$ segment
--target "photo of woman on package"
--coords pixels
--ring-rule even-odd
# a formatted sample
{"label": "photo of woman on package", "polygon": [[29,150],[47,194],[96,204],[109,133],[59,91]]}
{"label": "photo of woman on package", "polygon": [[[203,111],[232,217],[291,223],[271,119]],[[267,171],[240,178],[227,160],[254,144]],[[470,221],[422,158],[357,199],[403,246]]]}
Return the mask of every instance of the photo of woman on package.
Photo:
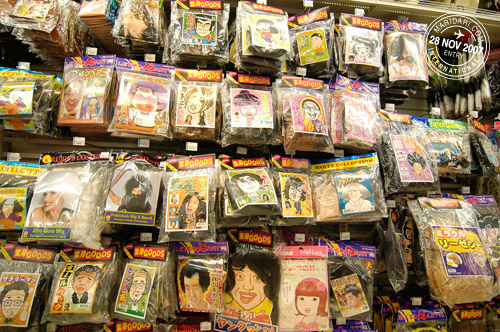
{"label": "photo of woman on package", "polygon": [[427,77],[426,64],[425,65],[422,56],[422,52],[419,37],[423,36],[420,34],[413,34],[406,32],[392,32],[386,36],[388,59],[388,66],[389,80],[392,81],[409,79],[426,81]]}

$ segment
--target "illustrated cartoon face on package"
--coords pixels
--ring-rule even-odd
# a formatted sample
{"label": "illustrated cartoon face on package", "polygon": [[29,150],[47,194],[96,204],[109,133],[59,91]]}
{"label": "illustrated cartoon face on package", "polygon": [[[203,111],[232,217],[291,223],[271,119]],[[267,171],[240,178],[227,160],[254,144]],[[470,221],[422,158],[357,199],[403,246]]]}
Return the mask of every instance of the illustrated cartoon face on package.
{"label": "illustrated cartoon face on package", "polygon": [[346,64],[353,64],[377,67],[381,67],[382,45],[382,32],[383,30],[382,21],[342,14],[341,18],[341,22],[344,22],[344,20],[351,21],[351,26],[343,25],[345,33],[345,58],[344,60]]}
{"label": "illustrated cartoon face on package", "polygon": [[57,2],[53,0],[42,1],[22,0],[17,2],[12,11],[11,15],[19,18],[28,19],[41,22],[45,21],[50,11],[55,7]]}
{"label": "illustrated cartoon face on package", "polygon": [[0,117],[23,116],[30,116],[33,112],[33,104],[34,98],[35,82],[4,82],[0,88]]}
{"label": "illustrated cartoon face on package", "polygon": [[6,230],[9,229],[20,229],[24,226],[24,222],[26,218],[27,197],[28,189],[27,187],[5,187],[0,189],[0,229]]}

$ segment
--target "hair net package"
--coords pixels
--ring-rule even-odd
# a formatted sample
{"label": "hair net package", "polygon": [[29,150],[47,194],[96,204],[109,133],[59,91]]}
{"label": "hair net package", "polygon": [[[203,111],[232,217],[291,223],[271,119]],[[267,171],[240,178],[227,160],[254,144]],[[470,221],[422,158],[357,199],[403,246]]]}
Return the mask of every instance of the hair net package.
{"label": "hair net package", "polygon": [[53,275],[54,271],[54,267],[53,263],[57,255],[56,249],[45,247],[31,247],[14,244],[6,244],[1,246],[0,263],[0,301],[1,305],[0,318],[0,329],[5,332],[20,331],[37,331],[40,327],[40,317],[43,311],[45,304],[45,299],[49,286],[49,282]]}
{"label": "hair net package", "polygon": [[270,77],[246,75],[233,72],[227,72],[222,96],[223,110],[222,143],[223,148],[230,145],[260,146],[279,143],[281,134],[280,131],[280,113],[273,107],[272,92],[270,88],[271,82]]}
{"label": "hair net package", "polygon": [[172,253],[167,247],[137,244],[137,245],[130,244],[124,247],[124,251],[126,255],[125,261],[122,265],[123,271],[121,275],[116,297],[111,297],[112,304],[112,318],[129,321],[154,324],[158,317],[167,320],[174,317],[175,301],[175,294],[173,291],[172,283],[174,279],[174,269]]}
{"label": "hair net package", "polygon": [[379,112],[386,128],[381,136],[380,156],[382,165],[384,165],[385,193],[390,194],[398,192],[414,192],[439,191],[439,180],[436,162],[432,158],[428,150],[429,140],[422,129],[414,125],[410,116],[386,112]]}
{"label": "hair net package", "polygon": [[170,48],[170,55],[171,61],[177,64],[206,65],[215,62],[219,65],[225,65],[228,61],[228,24],[230,7],[230,3],[225,3],[221,0],[211,1],[202,1],[198,2],[185,0],[183,1],[171,1],[171,20],[169,31],[171,44],[176,46]]}
{"label": "hair net package", "polygon": [[448,326],[450,331],[462,332],[473,331],[487,331],[488,327],[486,317],[486,311],[483,305],[479,304],[467,304],[454,307],[455,308],[450,309],[451,312],[448,317]]}
{"label": "hair net package", "polygon": [[[281,246],[276,248],[276,252],[281,261],[281,281],[279,297],[279,322],[278,326],[280,331],[316,331],[327,330],[330,328],[329,305],[328,278],[327,260],[328,254],[326,246]],[[315,297],[320,304],[313,303]]]}
{"label": "hair net package", "polygon": [[109,307],[110,303],[109,293],[115,283],[118,265],[117,255],[113,248],[102,250],[76,249],[68,248],[61,251],[59,262],[55,264],[57,270],[53,279],[49,298],[42,321],[48,321],[62,325],[82,323],[107,323],[110,319]]}
{"label": "hair net package", "polygon": [[329,99],[327,95],[327,91],[323,89],[323,81],[290,76],[283,76],[282,80],[274,82],[273,91],[273,99],[275,103],[275,109],[279,110],[283,116],[284,136],[284,147],[286,150],[333,152],[333,144],[329,132],[330,106]]}
{"label": "hair net package", "polygon": [[471,117],[470,116],[469,121],[470,137],[473,148],[474,155],[477,157],[483,176],[489,177],[499,173],[500,171],[500,165],[498,157],[498,149],[495,149],[488,138],[484,124]]}
{"label": "hair net package", "polygon": [[[361,150],[374,150],[378,145],[378,133],[381,131],[378,111],[380,107],[379,92],[379,84],[357,81],[337,74],[331,119],[331,134],[334,142],[343,147],[351,148]],[[340,124],[335,122],[340,121]]]}
{"label": "hair net package", "polygon": [[169,113],[171,82],[171,77],[175,68],[166,65],[118,58],[116,63],[117,75],[117,97],[114,115],[109,130],[126,133],[132,133],[141,135],[162,136],[168,136]]}
{"label": "hair net package", "polygon": [[279,199],[281,203],[282,215],[282,221],[283,225],[304,224],[311,222],[314,216],[313,205],[313,196],[311,186],[310,173],[309,169],[310,167],[308,159],[300,159],[284,157],[276,155],[271,158],[271,165],[274,171],[273,173],[275,185],[279,194]]}
{"label": "hair net package", "polygon": [[105,184],[108,180],[109,173],[109,156],[81,152],[79,153],[64,153],[42,154],[40,159],[42,163],[49,165],[48,171],[39,176],[33,191],[33,196],[26,220],[22,238],[25,241],[56,242],[64,242],[74,244],[83,244],[86,248],[101,249],[101,233],[105,224],[97,217],[101,215],[106,192]]}
{"label": "hair net package", "polygon": [[316,222],[341,221],[353,220],[358,221],[374,221],[387,216],[387,210],[379,168],[379,160],[376,153],[371,154],[324,160],[311,160],[312,181],[314,190],[315,218]]}
{"label": "hair net package", "polygon": [[163,201],[164,212],[160,226],[159,242],[163,242],[177,240],[181,241],[186,240],[215,241],[215,208],[218,168],[215,163],[215,154],[188,157],[175,157],[167,161],[166,172],[163,177],[164,192]]}
{"label": "hair net package", "polygon": [[[451,307],[456,304],[485,301],[489,301],[494,295],[493,285],[494,279],[488,260],[487,252],[481,239],[477,216],[471,204],[467,202],[448,198],[437,198],[433,199],[419,196],[418,200],[412,200],[407,203],[416,222],[420,236],[420,240],[424,256],[430,291],[433,298]],[[470,292],[471,286],[476,291]]]}
{"label": "hair net package", "polygon": [[143,226],[154,226],[160,187],[162,176],[162,172],[159,167],[161,161],[142,154],[127,154],[120,156],[120,162],[114,167],[105,206],[104,217],[105,222],[119,224]]}
{"label": "hair net package", "polygon": [[425,87],[428,82],[427,47],[425,39],[425,34],[427,30],[427,24],[414,22],[393,20],[385,23],[385,36],[386,58],[388,77],[388,85],[407,87]]}
{"label": "hair net package", "polygon": [[221,102],[220,98],[222,82],[222,70],[175,69],[175,79],[173,87],[173,94],[171,110],[171,125],[174,138],[209,141],[219,141],[222,111],[221,113]]}
{"label": "hair net package", "polygon": [[399,311],[395,331],[400,332],[424,331],[445,332],[447,331],[447,321],[446,314],[443,309],[407,309]]}
{"label": "hair net package", "polygon": [[229,251],[227,242],[217,242],[213,243],[203,242],[176,242],[175,249],[177,256],[177,286],[180,310],[184,311],[221,313],[224,309],[224,282],[227,266],[227,255]]}
{"label": "hair net package", "polygon": [[333,59],[334,31],[334,15],[330,11],[329,6],[324,8],[316,9],[302,15],[294,16],[289,18],[288,23],[295,57],[294,62],[294,67],[304,67],[307,71],[307,75],[311,77],[326,78],[330,78],[334,68]]}
{"label": "hair net package", "polygon": [[107,125],[110,116],[109,112],[111,99],[110,94],[113,71],[116,56],[112,55],[102,55],[77,58],[66,58],[64,68],[64,83],[58,117],[57,125],[83,125],[95,127],[103,127]]}

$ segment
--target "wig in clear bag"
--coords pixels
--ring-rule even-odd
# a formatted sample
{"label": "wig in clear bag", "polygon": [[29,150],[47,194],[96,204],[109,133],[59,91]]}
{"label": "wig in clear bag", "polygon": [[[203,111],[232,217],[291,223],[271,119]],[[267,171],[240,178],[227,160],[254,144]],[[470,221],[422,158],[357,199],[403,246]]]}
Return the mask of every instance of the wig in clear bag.
{"label": "wig in clear bag", "polygon": [[164,193],[163,200],[163,211],[160,227],[159,242],[176,241],[215,241],[215,208],[218,171],[215,161],[215,155],[201,155],[189,157],[175,157],[168,160],[166,172],[163,176]]}
{"label": "wig in clear bag", "polygon": [[341,146],[361,150],[375,150],[378,146],[378,139],[377,135],[381,131],[379,117],[377,112],[380,107],[379,90],[379,85],[375,83],[362,82],[337,75],[331,118],[331,133],[333,141]]}
{"label": "wig in clear bag", "polygon": [[114,37],[123,42],[129,40],[133,43],[141,42],[144,43],[157,44],[161,43],[162,31],[164,24],[164,16],[162,9],[163,5],[163,1],[155,0],[151,1],[141,0],[124,0],[121,3],[118,15],[113,28],[112,33]]}
{"label": "wig in clear bag", "polygon": [[43,247],[29,247],[11,243],[2,245],[2,250],[0,256],[0,302],[2,303],[0,315],[0,329],[5,332],[22,331],[37,332],[41,328],[40,323],[40,319],[45,303],[47,292],[50,286],[49,283],[54,273],[54,267],[53,262],[57,256],[57,252],[55,248]]}
{"label": "wig in clear bag", "polygon": [[415,87],[425,87],[428,83],[427,47],[425,39],[425,34],[427,30],[427,24],[421,23],[394,20],[385,23],[385,37],[386,57],[388,77],[388,86]]}
{"label": "wig in clear bag", "polygon": [[387,211],[379,167],[379,160],[376,153],[371,154],[324,160],[311,160],[312,183],[314,189],[315,221],[321,222],[344,221],[348,220],[363,221],[373,221],[387,216]]}
{"label": "wig in clear bag", "polygon": [[48,171],[39,176],[33,191],[33,196],[23,232],[22,240],[26,242],[32,241],[64,243],[74,245],[80,244],[90,249],[101,249],[101,233],[105,225],[99,217],[103,212],[106,190],[105,184],[110,176],[109,167],[109,155],[91,154],[86,152],[78,153],[49,153],[41,155],[41,162],[49,165]]}
{"label": "wig in clear bag", "polygon": [[209,2],[171,1],[171,20],[169,31],[171,43],[176,46],[170,48],[170,55],[171,61],[177,64],[181,64],[190,63],[191,65],[210,64],[214,62],[221,66],[228,62],[228,25],[230,4],[219,0]]}
{"label": "wig in clear bag", "polygon": [[50,322],[62,325],[82,323],[107,323],[110,319],[109,307],[110,303],[109,292],[115,283],[118,266],[118,255],[113,248],[102,250],[77,249],[69,248],[61,251],[59,262],[55,263],[56,271],[49,296],[48,305],[45,310],[42,322]]}
{"label": "wig in clear bag", "polygon": [[283,119],[284,147],[286,151],[296,150],[299,151],[309,151],[328,152],[333,153],[333,144],[329,133],[330,105],[328,95],[328,91],[324,89],[322,81],[305,78],[289,76],[284,76],[281,81],[276,81],[273,86],[273,99],[275,103],[275,108],[281,112]]}
{"label": "wig in clear bag", "polygon": [[290,28],[290,35],[295,56],[294,63],[292,70],[296,67],[306,67],[308,77],[329,78],[334,70],[333,57],[334,33],[334,15],[330,11],[329,7],[317,9],[302,15],[294,16],[289,18],[288,24]]}
{"label": "wig in clear bag", "polygon": [[223,110],[222,143],[223,148],[230,145],[260,146],[279,143],[280,129],[280,121],[279,112],[274,108],[270,86],[271,82],[271,77],[255,76],[240,74],[233,72],[227,72],[222,96]]}
{"label": "wig in clear bag", "polygon": [[500,163],[498,157],[498,149],[494,147],[491,143],[486,133],[486,129],[484,125],[475,119],[470,116],[469,121],[470,137],[474,155],[477,159],[479,163],[480,168],[483,175],[489,177],[500,173]]}
{"label": "wig in clear bag", "polygon": [[[424,253],[425,265],[432,297],[436,300],[451,307],[456,304],[485,301],[489,301],[494,295],[494,277],[488,261],[488,256],[481,237],[476,213],[470,203],[448,198],[439,198],[433,199],[419,196],[418,200],[412,200],[407,203],[416,222],[418,228],[422,249]],[[473,288],[474,292],[469,291]]]}
{"label": "wig in clear bag", "polygon": [[445,311],[442,309],[411,309],[399,310],[395,332],[429,331],[438,332],[447,332],[447,320]]}
{"label": "wig in clear bag", "polygon": [[397,216],[396,212],[392,209],[390,211],[390,216],[388,219],[388,226],[385,235],[386,244],[385,245],[385,262],[388,276],[388,280],[396,293],[404,289],[408,281],[408,270],[406,264],[405,257],[404,236],[399,228],[396,228]]}
{"label": "wig in clear bag", "polygon": [[36,30],[50,33],[57,25],[59,18],[59,4],[57,0],[38,1],[28,0],[18,0],[10,13],[7,24],[20,28],[31,30]]}

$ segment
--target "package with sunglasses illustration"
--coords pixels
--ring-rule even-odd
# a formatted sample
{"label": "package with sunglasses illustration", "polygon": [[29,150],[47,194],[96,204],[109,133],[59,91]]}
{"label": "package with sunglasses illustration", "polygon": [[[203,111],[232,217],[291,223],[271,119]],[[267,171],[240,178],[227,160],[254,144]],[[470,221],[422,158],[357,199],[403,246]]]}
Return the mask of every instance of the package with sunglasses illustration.
{"label": "package with sunglasses illustration", "polygon": [[415,87],[425,87],[428,83],[427,47],[425,39],[425,34],[427,30],[427,24],[414,22],[393,20],[385,23],[385,32],[386,58],[388,77],[388,86]]}
{"label": "package with sunglasses illustration", "polygon": [[329,152],[333,154],[333,144],[329,133],[330,105],[327,91],[323,87],[323,81],[291,76],[283,76],[281,80],[274,83],[273,88],[273,98],[275,105],[275,109],[282,113],[284,130],[284,146],[285,150]]}
{"label": "package with sunglasses illustration", "polygon": [[334,35],[334,15],[330,11],[329,6],[324,8],[316,9],[302,15],[294,16],[289,18],[288,23],[290,30],[290,36],[295,57],[291,69],[294,73],[297,66],[306,68],[308,77],[325,78],[330,78],[334,69],[333,57]]}
{"label": "package with sunglasses illustration", "polygon": [[255,146],[260,146],[272,144],[279,144],[280,129],[280,120],[279,113],[273,107],[272,95],[270,87],[271,83],[270,77],[248,75],[244,74],[238,74],[234,72],[227,72],[222,97],[223,109],[224,113],[222,131],[222,146],[225,147],[232,144],[236,145]]}
{"label": "package with sunglasses illustration", "polygon": [[171,110],[171,126],[174,138],[179,139],[185,139],[209,141],[215,142],[219,140],[221,119],[222,113],[220,96],[222,84],[222,70],[175,69],[175,80],[173,86],[173,94]]}
{"label": "package with sunglasses illustration", "polygon": [[471,146],[472,144],[474,155],[479,162],[479,165],[483,176],[489,177],[500,173],[500,164],[498,156],[498,148],[495,147],[489,139],[487,134],[487,130],[484,124],[469,116],[469,123]]}
{"label": "package with sunglasses illustration", "polygon": [[[331,134],[334,142],[343,147],[361,150],[375,150],[378,145],[378,139],[377,135],[381,131],[378,111],[380,107],[379,90],[379,84],[359,81],[339,75],[337,75],[335,87],[334,98],[332,112]],[[335,122],[340,121],[340,124]]]}
{"label": "package with sunglasses illustration", "polygon": [[161,218],[159,242],[177,241],[215,241],[215,207],[218,169],[214,154],[188,157],[174,157],[167,161],[166,172],[163,176],[164,193],[163,200],[164,211]]}
{"label": "package with sunglasses illustration", "polygon": [[179,304],[180,310],[184,311],[218,313],[224,311],[224,281],[227,268],[227,258],[229,251],[227,242],[222,241],[213,243],[199,242],[175,242],[175,248],[177,259],[177,284]]}
{"label": "package with sunglasses illustration", "polygon": [[117,290],[116,297],[111,297],[112,304],[111,309],[111,318],[141,323],[147,323],[154,324],[157,318],[170,319],[174,317],[176,298],[174,287],[171,287],[171,283],[174,278],[175,261],[172,252],[168,247],[157,245],[129,244],[124,247],[125,259],[121,273],[119,285]]}
{"label": "package with sunglasses illustration", "polygon": [[312,183],[314,190],[315,219],[317,222],[354,220],[359,221],[374,221],[387,216],[387,209],[384,197],[383,187],[379,167],[379,159],[377,153],[324,160],[311,160]]}
{"label": "package with sunglasses illustration", "polygon": [[117,253],[114,248],[99,250],[68,248],[61,251],[59,261],[55,264],[56,270],[49,296],[48,304],[43,315],[42,322],[50,322],[62,325],[82,323],[107,323],[110,319],[109,307],[110,303],[109,291],[115,284],[118,265]]}
{"label": "package with sunglasses illustration", "polygon": [[113,175],[109,184],[104,214],[104,221],[107,223],[131,225],[144,226],[154,226],[159,195],[160,184],[162,176],[162,172],[159,167],[161,161],[143,154],[120,154],[118,158],[121,161],[112,168]]}
{"label": "package with sunglasses illustration", "polygon": [[380,138],[380,156],[382,165],[384,165],[385,193],[387,194],[407,192],[412,193],[416,192],[439,191],[439,181],[437,164],[430,154],[428,148],[430,142],[422,127],[414,124],[410,116],[382,111],[378,111],[384,128]]}
{"label": "package with sunglasses illustration", "polygon": [[115,134],[121,133],[154,136],[168,136],[169,112],[170,99],[171,79],[174,70],[172,66],[118,58],[116,63],[117,73],[117,87],[118,85],[116,104],[113,119],[108,129]]}
{"label": "package with sunglasses illustration", "polygon": [[1,304],[0,319],[0,329],[7,332],[16,331],[37,330],[41,328],[40,321],[40,317],[44,309],[45,304],[44,299],[50,286],[49,283],[55,271],[53,263],[57,256],[57,252],[56,248],[36,246],[30,247],[14,243],[9,243],[2,246],[0,257],[0,300]]}
{"label": "package with sunglasses illustration", "polygon": [[200,65],[204,65],[216,63],[221,66],[227,63],[229,53],[228,46],[228,24],[230,7],[230,3],[225,3],[221,0],[211,1],[180,1],[171,1],[171,12],[170,16],[171,20],[169,31],[171,44],[176,46],[170,48],[170,57],[173,62],[179,65],[183,64]]}
{"label": "package with sunglasses illustration", "polygon": [[80,244],[92,249],[101,249],[101,233],[105,225],[102,216],[107,189],[106,184],[110,175],[109,168],[110,164],[109,155],[101,154],[93,154],[85,152],[77,153],[48,153],[40,155],[40,163],[49,165],[47,171],[40,175],[34,187],[32,200],[21,239],[26,242],[32,241]]}
{"label": "package with sunglasses illustration", "polygon": [[64,82],[59,109],[57,124],[60,125],[103,127],[107,126],[110,117],[111,87],[114,66],[116,57],[113,55],[102,55],[77,58],[68,58],[65,60],[64,73]]}
{"label": "package with sunglasses illustration", "polygon": [[306,224],[311,222],[314,215],[313,208],[313,196],[311,187],[309,166],[309,160],[285,157],[278,155],[271,156],[271,165],[273,169],[274,182],[279,194],[279,199],[281,204],[282,214],[282,218],[281,223],[285,225],[302,224]]}
{"label": "package with sunglasses illustration", "polygon": [[396,327],[396,331],[401,332],[423,331],[446,332],[447,331],[447,318],[444,309],[440,308],[441,309],[410,309],[400,310],[398,314]]}

